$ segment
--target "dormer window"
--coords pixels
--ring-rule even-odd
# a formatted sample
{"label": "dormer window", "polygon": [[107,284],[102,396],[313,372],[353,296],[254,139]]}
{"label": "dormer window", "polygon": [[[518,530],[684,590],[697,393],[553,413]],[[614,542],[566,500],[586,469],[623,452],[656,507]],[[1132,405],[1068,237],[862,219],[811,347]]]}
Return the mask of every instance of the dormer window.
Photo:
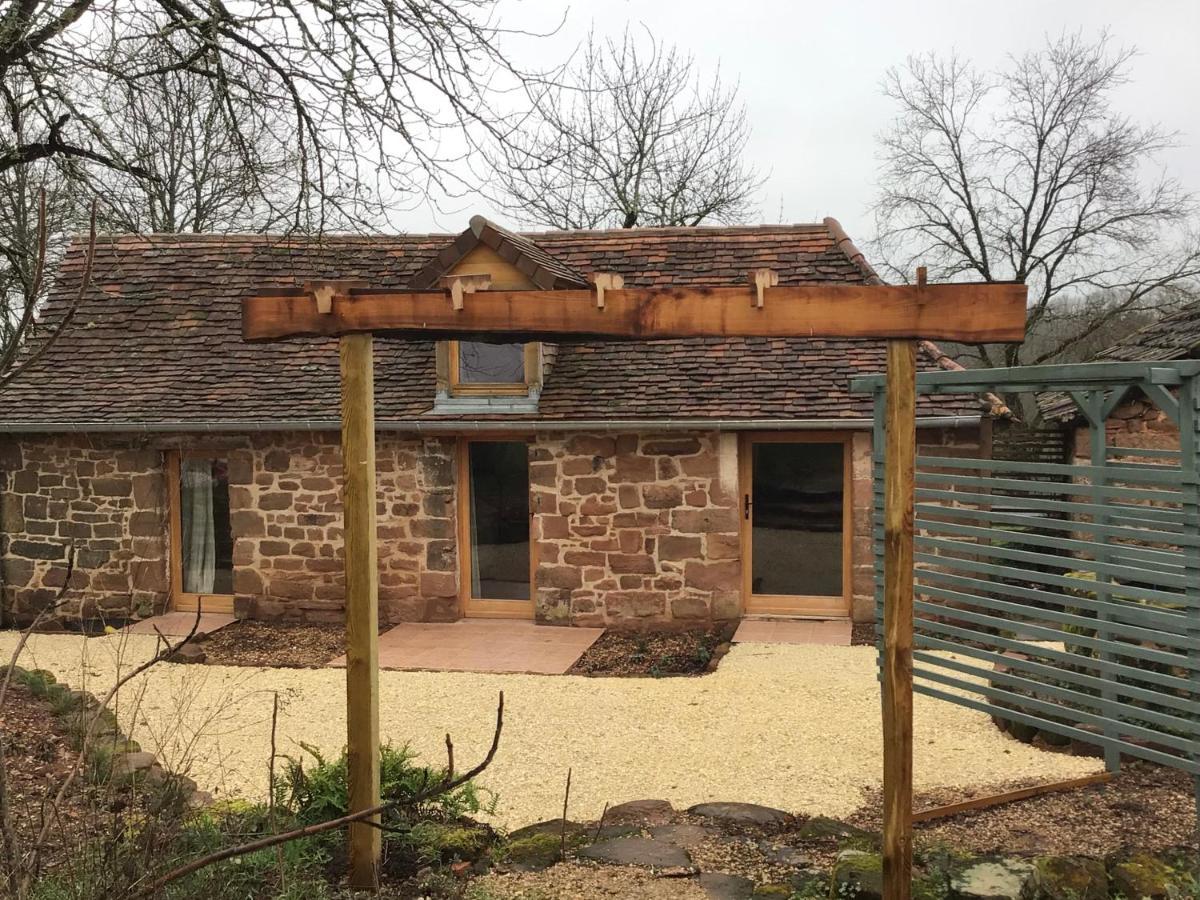
{"label": "dormer window", "polygon": [[494,396],[527,395],[531,381],[529,377],[531,367],[536,367],[537,345],[521,343],[492,343],[469,341],[448,341],[450,394],[454,396]]}

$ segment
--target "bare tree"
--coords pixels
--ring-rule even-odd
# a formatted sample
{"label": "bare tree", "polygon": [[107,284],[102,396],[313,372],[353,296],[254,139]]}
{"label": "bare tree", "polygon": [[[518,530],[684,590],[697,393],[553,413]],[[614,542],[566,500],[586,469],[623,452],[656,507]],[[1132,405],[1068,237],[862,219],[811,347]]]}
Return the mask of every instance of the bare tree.
{"label": "bare tree", "polygon": [[[226,108],[219,85],[200,74],[172,69],[167,64],[159,71],[136,82],[115,78],[101,100],[104,119],[110,123],[110,143],[117,155],[149,173],[145,176],[94,166],[87,171],[89,187],[102,204],[100,214],[105,229],[129,233],[222,232],[262,232],[286,226],[299,169],[295,124],[279,110],[265,110],[252,116],[245,107]],[[266,84],[261,72],[246,69],[239,79],[264,91]],[[167,62],[168,56],[160,46],[151,50]]]}
{"label": "bare tree", "polygon": [[[377,225],[399,195],[420,195],[432,183],[452,187],[481,137],[503,144],[511,123],[490,104],[494,91],[531,80],[502,55],[494,0],[357,0],[351,3],[257,1],[228,5],[218,0],[14,0],[0,9],[0,293],[5,307],[0,329],[0,358],[13,365],[35,326],[41,291],[67,233],[85,224],[90,196],[102,197],[101,224],[114,230],[193,231],[272,228],[311,231]],[[39,353],[53,341],[57,326],[40,326]],[[35,211],[44,188],[46,212],[38,228]]]}
{"label": "bare tree", "polygon": [[564,229],[648,226],[686,226],[704,222],[739,223],[755,215],[754,200],[763,178],[742,159],[751,134],[744,107],[738,100],[736,87],[726,87],[718,73],[706,82],[696,71],[693,58],[650,37],[643,47],[626,30],[620,41],[588,39],[580,60],[562,81],[534,97],[534,115],[492,158],[493,179],[500,189],[496,200],[521,221]]}
{"label": "bare tree", "polygon": [[[882,135],[881,191],[875,206],[877,225],[876,253],[892,278],[910,278],[919,264],[928,266],[930,277],[942,280],[1020,281],[1030,285],[1029,329],[1044,339],[1026,345],[991,345],[971,349],[977,363],[994,366],[1039,363],[1069,357],[1079,343],[1128,311],[1153,307],[1168,289],[1187,289],[1200,274],[1200,242],[1191,230],[1197,209],[1194,197],[1168,176],[1146,177],[1159,152],[1173,145],[1174,136],[1153,125],[1138,125],[1112,108],[1111,93],[1126,81],[1134,51],[1113,48],[1104,34],[1091,43],[1076,35],[1064,35],[1040,50],[1010,60],[1004,70],[985,75],[955,56],[910,58],[905,68],[889,72],[883,90],[900,107],[896,119]],[[1101,304],[1084,302],[1095,295],[1106,298]]]}

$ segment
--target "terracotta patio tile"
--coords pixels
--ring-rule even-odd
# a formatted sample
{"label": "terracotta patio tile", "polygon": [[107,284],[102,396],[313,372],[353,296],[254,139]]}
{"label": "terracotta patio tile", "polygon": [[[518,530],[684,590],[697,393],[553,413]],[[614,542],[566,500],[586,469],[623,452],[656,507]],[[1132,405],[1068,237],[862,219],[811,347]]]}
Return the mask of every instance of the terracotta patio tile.
{"label": "terracotta patio tile", "polygon": [[[405,623],[381,634],[379,648],[380,668],[510,673],[564,674],[601,633],[603,629],[540,626],[528,621],[466,619],[453,623]],[[345,656],[332,660],[330,666],[345,666]]]}
{"label": "terracotta patio tile", "polygon": [[[196,613],[176,611],[148,618],[127,626],[122,631],[133,634],[151,634],[160,633],[167,637],[182,637],[188,635],[196,621]],[[199,623],[196,629],[198,633],[210,633],[234,622],[236,617],[226,614],[204,613],[199,616]]]}
{"label": "terracotta patio tile", "polygon": [[851,622],[847,619],[814,620],[810,619],[757,619],[747,618],[742,621],[733,638],[734,643],[808,644],[838,646],[849,646],[851,642]]}

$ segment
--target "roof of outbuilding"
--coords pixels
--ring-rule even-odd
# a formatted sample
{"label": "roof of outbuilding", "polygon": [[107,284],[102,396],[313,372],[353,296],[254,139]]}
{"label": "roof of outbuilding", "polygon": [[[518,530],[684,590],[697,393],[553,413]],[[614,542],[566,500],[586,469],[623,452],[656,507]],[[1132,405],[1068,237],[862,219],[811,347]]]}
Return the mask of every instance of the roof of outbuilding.
{"label": "roof of outbuilding", "polygon": [[[97,244],[92,282],[72,322],[46,354],[0,393],[0,426],[8,429],[134,425],[139,427],[337,421],[339,396],[336,342],[322,339],[299,339],[271,344],[246,344],[240,335],[241,299],[259,288],[332,279],[366,280],[373,286],[403,288],[444,268],[462,235],[280,237],[227,235],[104,236]],[[537,414],[505,413],[503,419],[551,420],[694,418],[750,420],[867,418],[872,399],[848,393],[850,378],[884,370],[884,342],[859,340],[732,338],[728,339],[562,344],[544,384]],[[871,281],[874,275],[835,222],[791,226],[666,228],[514,235],[481,219],[477,236],[503,242],[566,285],[597,271],[621,273],[629,287],[681,284],[746,284],[749,271],[769,266],[783,283]],[[432,413],[436,384],[433,343],[379,338],[376,347],[377,422],[439,421]],[[85,249],[76,242],[63,261],[44,316],[44,330],[60,317],[79,288]],[[922,397],[920,416],[975,416],[984,410],[974,397]],[[937,368],[936,348],[925,347],[923,365]]]}
{"label": "roof of outbuilding", "polygon": [[[1187,306],[1127,335],[1116,343],[1100,352],[1090,362],[1151,362],[1181,359],[1200,358],[1200,301]],[[1080,413],[1074,401],[1067,395],[1060,392],[1048,392],[1039,396],[1038,403],[1044,418],[1064,421],[1078,417]]]}

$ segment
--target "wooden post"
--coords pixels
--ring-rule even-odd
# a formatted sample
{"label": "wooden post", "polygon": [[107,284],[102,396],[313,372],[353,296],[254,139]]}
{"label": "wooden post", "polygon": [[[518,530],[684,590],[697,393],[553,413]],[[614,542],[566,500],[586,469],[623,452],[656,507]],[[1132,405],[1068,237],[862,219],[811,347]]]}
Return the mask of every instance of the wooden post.
{"label": "wooden post", "polygon": [[883,778],[883,871],[885,900],[909,900],[911,895],[913,734],[912,702],[914,481],[916,441],[915,426],[915,387],[916,345],[910,340],[889,340],[887,348],[884,514],[884,579]]}
{"label": "wooden post", "polygon": [[[378,610],[373,373],[373,339],[371,334],[353,334],[340,337],[345,575],[346,581],[346,660],[349,809],[350,813],[379,804]],[[352,888],[377,891],[382,832],[367,823],[349,825],[349,880]]]}

